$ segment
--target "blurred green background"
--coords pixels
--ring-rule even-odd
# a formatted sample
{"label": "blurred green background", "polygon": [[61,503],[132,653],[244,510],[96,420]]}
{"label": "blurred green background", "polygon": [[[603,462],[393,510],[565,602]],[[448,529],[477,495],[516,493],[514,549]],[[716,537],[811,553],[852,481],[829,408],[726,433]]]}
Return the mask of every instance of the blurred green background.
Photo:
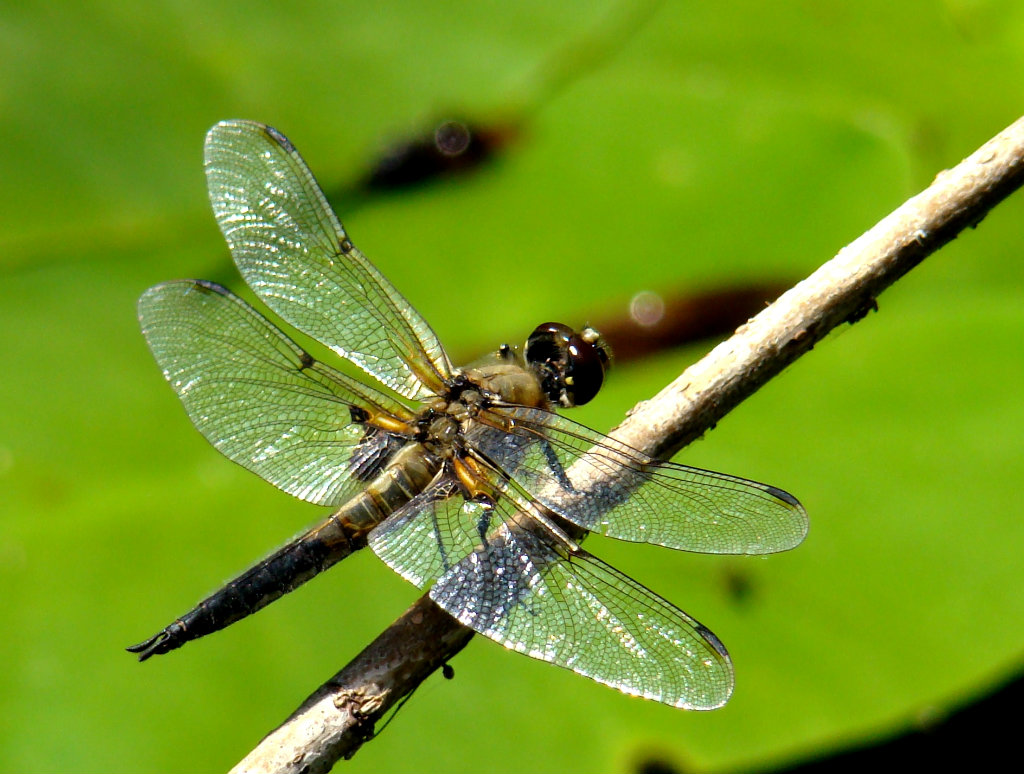
{"label": "blurred green background", "polygon": [[[339,212],[354,239],[458,352],[518,339],[542,319],[580,322],[617,312],[637,290],[699,290],[730,282],[798,279],[1024,112],[1024,5],[1013,0],[928,2],[672,3],[651,7],[595,0],[558,3],[159,3],[114,2],[6,4],[0,12],[0,753],[2,771],[216,771],[228,768],[411,603],[418,592],[365,551],[253,618],[142,666],[124,651],[321,515],[224,460],[195,433],[149,355],[135,321],[134,300],[151,283],[179,277],[207,277],[240,287],[207,203],[200,155],[204,131],[221,118],[251,118],[274,124],[295,142],[325,187],[342,186],[361,172],[386,141],[453,112],[487,122],[519,121],[521,133],[498,159],[477,174]],[[828,338],[678,459],[770,482],[799,495],[812,517],[810,538],[791,554],[753,559],[695,556],[594,538],[588,548],[694,614],[722,637],[736,661],[737,691],[726,709],[689,714],[628,697],[478,638],[454,661],[455,681],[430,678],[382,736],[341,767],[350,771],[629,771],[651,757],[707,771],[770,766],[911,726],[988,690],[1020,665],[1024,641],[1024,524],[1017,504],[1024,471],[1024,200],[1019,194],[880,298],[880,311]],[[605,431],[713,345],[705,342],[619,369],[604,395],[576,418]]]}

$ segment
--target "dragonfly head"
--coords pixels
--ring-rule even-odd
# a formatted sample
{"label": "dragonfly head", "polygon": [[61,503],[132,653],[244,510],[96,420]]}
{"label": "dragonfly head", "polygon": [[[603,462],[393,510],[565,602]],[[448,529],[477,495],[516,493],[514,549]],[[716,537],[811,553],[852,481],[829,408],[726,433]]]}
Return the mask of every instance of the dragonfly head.
{"label": "dragonfly head", "polygon": [[524,354],[527,365],[539,375],[542,389],[550,400],[566,408],[585,404],[595,397],[601,387],[611,359],[610,349],[596,330],[587,327],[578,332],[561,323],[548,322],[538,326],[530,335],[526,343]]}

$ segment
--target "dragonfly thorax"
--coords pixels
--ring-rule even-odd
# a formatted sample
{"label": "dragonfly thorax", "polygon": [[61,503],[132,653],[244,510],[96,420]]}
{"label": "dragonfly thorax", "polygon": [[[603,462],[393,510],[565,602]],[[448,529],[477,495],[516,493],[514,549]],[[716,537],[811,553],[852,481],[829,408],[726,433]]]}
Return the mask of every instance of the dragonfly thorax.
{"label": "dragonfly thorax", "polygon": [[447,452],[454,447],[461,431],[462,421],[455,415],[451,413],[428,410],[428,414],[424,419],[423,442],[430,450],[442,457],[449,456]]}
{"label": "dragonfly thorax", "polygon": [[484,401],[518,404],[533,407],[548,408],[548,401],[537,374],[525,366],[522,362],[500,360],[480,366],[465,369],[462,375],[477,388]]}

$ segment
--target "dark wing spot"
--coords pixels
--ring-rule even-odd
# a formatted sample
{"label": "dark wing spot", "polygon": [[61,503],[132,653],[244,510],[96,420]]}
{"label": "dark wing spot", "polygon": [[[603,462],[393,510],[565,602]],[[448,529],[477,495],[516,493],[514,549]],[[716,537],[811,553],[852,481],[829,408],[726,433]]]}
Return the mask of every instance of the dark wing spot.
{"label": "dark wing spot", "polygon": [[348,464],[351,475],[357,480],[366,482],[374,479],[387,466],[406,443],[406,439],[370,425],[366,425],[364,432],[364,436],[353,449]]}
{"label": "dark wing spot", "polygon": [[265,133],[275,142],[281,146],[287,153],[295,153],[296,151],[295,147],[287,137],[279,131],[273,127],[266,125],[264,128]]}

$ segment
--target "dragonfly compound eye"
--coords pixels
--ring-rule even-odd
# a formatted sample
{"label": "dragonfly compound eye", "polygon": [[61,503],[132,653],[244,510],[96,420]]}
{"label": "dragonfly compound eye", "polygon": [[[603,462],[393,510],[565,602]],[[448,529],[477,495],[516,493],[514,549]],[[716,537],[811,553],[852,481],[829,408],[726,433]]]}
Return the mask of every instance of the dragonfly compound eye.
{"label": "dragonfly compound eye", "polygon": [[538,326],[528,338],[525,350],[525,359],[540,376],[542,388],[549,399],[565,407],[582,405],[594,398],[602,386],[605,372],[610,360],[609,349],[596,331],[589,327],[578,333],[565,324],[550,322]]}

